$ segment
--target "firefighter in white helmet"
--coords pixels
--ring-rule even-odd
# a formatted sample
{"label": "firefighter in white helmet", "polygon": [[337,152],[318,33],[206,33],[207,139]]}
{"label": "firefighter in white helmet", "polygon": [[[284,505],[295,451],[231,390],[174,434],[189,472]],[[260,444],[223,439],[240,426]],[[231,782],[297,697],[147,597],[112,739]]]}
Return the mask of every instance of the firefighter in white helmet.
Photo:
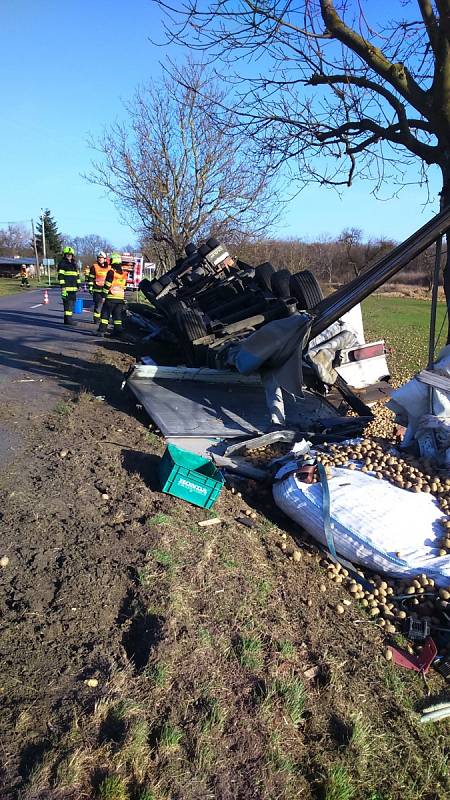
{"label": "firefighter in white helmet", "polygon": [[104,296],[103,292],[106,276],[109,270],[106,255],[103,251],[99,251],[97,255],[96,262],[91,266],[88,281],[88,289],[93,298],[93,322],[100,325],[101,312],[104,301]]}

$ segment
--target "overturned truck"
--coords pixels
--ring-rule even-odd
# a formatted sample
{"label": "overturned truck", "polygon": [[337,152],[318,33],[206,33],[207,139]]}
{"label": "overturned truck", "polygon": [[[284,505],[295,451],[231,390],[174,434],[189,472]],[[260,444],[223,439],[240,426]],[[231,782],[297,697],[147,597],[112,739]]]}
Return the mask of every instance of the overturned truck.
{"label": "overturned truck", "polygon": [[283,390],[291,396],[305,398],[305,394],[316,396],[332,413],[345,414],[349,408],[365,418],[370,417],[369,404],[390,393],[387,381],[389,377],[383,342],[365,342],[359,303],[382,285],[450,228],[450,208],[436,216],[408,239],[348,284],[325,298],[314,275],[307,269],[292,275],[287,269],[277,269],[267,262],[254,267],[230,256],[228,250],[215,239],[210,239],[198,249],[193,245],[187,245],[185,258],[179,260],[174,268],[158,279],[141,281],[140,288],[154,308],[149,324],[154,326],[154,333],[176,342],[186,364],[191,367],[259,376],[263,383],[272,423],[285,425]]}

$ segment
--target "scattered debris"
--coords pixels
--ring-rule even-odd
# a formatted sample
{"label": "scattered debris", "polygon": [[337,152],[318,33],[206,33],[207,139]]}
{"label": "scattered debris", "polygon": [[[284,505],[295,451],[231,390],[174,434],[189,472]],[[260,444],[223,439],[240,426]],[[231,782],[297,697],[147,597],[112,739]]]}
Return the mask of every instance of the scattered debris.
{"label": "scattered debris", "polygon": [[210,526],[218,524],[222,522],[221,518],[217,517],[213,518],[200,521],[197,523],[199,527],[203,527]]}
{"label": "scattered debris", "polygon": [[9,565],[9,558],[6,556],[2,556],[0,559],[0,567],[5,568]]}
{"label": "scattered debris", "polygon": [[444,702],[430,706],[424,708],[421,716],[419,721],[422,723],[436,721],[447,718],[450,714],[450,701],[444,701]]}
{"label": "scattered debris", "polygon": [[312,680],[317,677],[320,672],[320,667],[317,665],[314,666],[309,668],[303,671],[303,675],[309,680]]}
{"label": "scattered debris", "polygon": [[[235,518],[236,522],[237,522],[249,528],[254,528],[255,524],[253,520],[248,517],[244,516],[240,516]],[[284,544],[283,542],[282,545]]]}

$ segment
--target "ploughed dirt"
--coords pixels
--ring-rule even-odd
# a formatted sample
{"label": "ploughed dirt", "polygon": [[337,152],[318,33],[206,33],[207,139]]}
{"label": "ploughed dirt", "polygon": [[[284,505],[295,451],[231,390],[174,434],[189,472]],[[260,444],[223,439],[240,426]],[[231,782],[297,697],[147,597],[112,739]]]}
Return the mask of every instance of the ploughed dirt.
{"label": "ploughed dirt", "polygon": [[[86,385],[25,431],[14,462],[4,467],[0,478],[2,535],[0,578],[1,613],[1,798],[28,800],[108,799],[113,800],[266,800],[302,798],[333,800],[436,800],[450,796],[448,725],[420,726],[417,713],[426,694],[421,677],[394,668],[383,656],[383,635],[355,602],[338,615],[335,604],[349,595],[328,577],[321,557],[299,529],[275,511],[269,491],[248,481],[225,488],[211,513],[159,493],[157,464],[165,445],[118,387],[132,358],[126,353],[103,354],[86,373]],[[434,698],[442,691],[442,684],[432,676],[429,689]],[[216,515],[221,523],[203,527],[197,524]],[[251,512],[250,528],[236,520]],[[2,425],[9,416],[3,408]]]}

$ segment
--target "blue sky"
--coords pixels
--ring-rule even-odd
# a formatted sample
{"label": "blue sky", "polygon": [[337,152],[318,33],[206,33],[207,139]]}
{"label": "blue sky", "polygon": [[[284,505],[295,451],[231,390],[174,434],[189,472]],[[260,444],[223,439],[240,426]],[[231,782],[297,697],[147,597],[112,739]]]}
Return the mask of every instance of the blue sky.
{"label": "blue sky", "polygon": [[[0,21],[0,49],[2,64],[0,91],[3,111],[0,138],[2,190],[0,194],[0,228],[7,222],[25,222],[38,217],[43,206],[51,209],[62,231],[75,235],[94,233],[107,237],[117,246],[133,242],[135,237],[130,228],[121,223],[116,209],[99,188],[86,183],[80,174],[88,171],[92,154],[86,141],[89,134],[98,135],[106,123],[124,115],[122,102],[131,96],[136,86],[159,76],[166,51],[153,45],[149,37],[162,39],[160,13],[151,0],[38,0],[1,0]],[[320,234],[337,234],[345,227],[359,227],[368,235],[381,235],[397,239],[404,238],[425,222],[437,208],[437,202],[424,208],[425,191],[413,186],[404,189],[399,198],[386,202],[377,201],[370,194],[370,185],[360,182],[339,197],[332,189],[308,187],[285,208],[277,231],[279,235],[313,238]]]}

